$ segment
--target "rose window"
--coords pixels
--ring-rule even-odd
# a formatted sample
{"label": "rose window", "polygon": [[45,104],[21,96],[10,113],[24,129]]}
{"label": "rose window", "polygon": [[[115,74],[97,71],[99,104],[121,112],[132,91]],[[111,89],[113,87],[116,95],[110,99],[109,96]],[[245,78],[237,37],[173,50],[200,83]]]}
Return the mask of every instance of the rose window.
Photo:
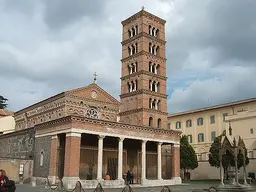
{"label": "rose window", "polygon": [[87,114],[86,114],[88,118],[98,118],[98,111],[92,108],[91,108],[87,110]]}

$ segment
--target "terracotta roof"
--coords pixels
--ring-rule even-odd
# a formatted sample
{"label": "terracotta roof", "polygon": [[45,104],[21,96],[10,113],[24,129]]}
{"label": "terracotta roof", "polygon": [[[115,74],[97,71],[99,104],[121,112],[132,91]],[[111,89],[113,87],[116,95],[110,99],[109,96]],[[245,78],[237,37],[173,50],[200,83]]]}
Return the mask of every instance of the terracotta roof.
{"label": "terracotta roof", "polygon": [[14,112],[9,110],[1,109],[0,110],[0,116],[13,116]]}
{"label": "terracotta roof", "polygon": [[251,98],[249,99],[241,100],[233,102],[222,104],[217,105],[203,108],[192,110],[181,112],[170,114],[169,113],[168,118],[178,116],[189,114],[200,112],[211,110],[227,107],[233,106],[236,105],[243,104],[247,103],[254,102],[256,101],[256,98]]}

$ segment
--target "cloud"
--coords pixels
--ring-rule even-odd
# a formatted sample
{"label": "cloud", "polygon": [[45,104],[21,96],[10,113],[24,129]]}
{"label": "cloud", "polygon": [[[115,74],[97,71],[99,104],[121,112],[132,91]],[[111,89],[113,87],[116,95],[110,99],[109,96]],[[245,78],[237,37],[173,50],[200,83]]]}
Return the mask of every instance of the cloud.
{"label": "cloud", "polygon": [[252,97],[256,94],[253,74],[255,74],[256,26],[254,9],[256,2],[252,0],[248,0],[244,3],[238,0],[233,0],[232,4],[225,1],[205,0],[192,1],[188,0],[171,1],[163,0],[150,1],[142,0],[139,5],[135,0],[128,1],[108,0],[103,1],[63,0],[52,1],[48,0],[36,1],[25,0],[20,3],[13,0],[5,0],[0,3],[0,21],[1,25],[0,42],[0,79],[4,86],[0,93],[9,99],[9,109],[17,110],[65,90],[87,85],[92,82],[94,72],[99,73],[98,84],[117,98],[120,93],[121,55],[121,40],[122,28],[121,21],[135,13],[144,5],[146,10],[167,20],[166,28],[167,48],[167,68],[169,101],[168,102],[169,112],[176,112]]}

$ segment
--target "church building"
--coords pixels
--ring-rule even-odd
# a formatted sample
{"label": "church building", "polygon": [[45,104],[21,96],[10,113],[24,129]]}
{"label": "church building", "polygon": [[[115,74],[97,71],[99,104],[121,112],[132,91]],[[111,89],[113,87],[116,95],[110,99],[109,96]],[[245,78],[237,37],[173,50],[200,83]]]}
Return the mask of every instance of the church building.
{"label": "church building", "polygon": [[[94,187],[100,182],[105,187],[122,187],[125,183],[126,174],[129,170],[134,176],[134,183],[144,186],[173,185],[181,183],[180,172],[180,148],[179,144],[181,132],[177,130],[167,129],[167,94],[165,25],[166,21],[142,9],[142,10],[123,21],[122,46],[122,68],[120,101],[117,100],[98,85],[95,78],[93,83],[87,86],[63,92],[18,111],[14,115],[16,126],[15,131],[11,133],[0,135],[0,144],[9,143],[10,149],[0,149],[1,158],[33,160],[33,177],[38,179],[48,177],[53,183],[61,179],[68,189],[74,188],[77,181],[81,181],[83,188]],[[106,175],[110,175],[110,180],[105,180]]]}

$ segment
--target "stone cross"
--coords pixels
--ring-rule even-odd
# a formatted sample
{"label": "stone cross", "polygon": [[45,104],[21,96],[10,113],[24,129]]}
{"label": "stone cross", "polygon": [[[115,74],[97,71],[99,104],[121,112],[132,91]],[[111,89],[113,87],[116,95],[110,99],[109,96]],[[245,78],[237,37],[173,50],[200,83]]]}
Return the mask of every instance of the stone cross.
{"label": "stone cross", "polygon": [[92,82],[97,83],[97,78],[98,74],[97,76],[96,72],[92,75],[94,75],[94,81]]}

